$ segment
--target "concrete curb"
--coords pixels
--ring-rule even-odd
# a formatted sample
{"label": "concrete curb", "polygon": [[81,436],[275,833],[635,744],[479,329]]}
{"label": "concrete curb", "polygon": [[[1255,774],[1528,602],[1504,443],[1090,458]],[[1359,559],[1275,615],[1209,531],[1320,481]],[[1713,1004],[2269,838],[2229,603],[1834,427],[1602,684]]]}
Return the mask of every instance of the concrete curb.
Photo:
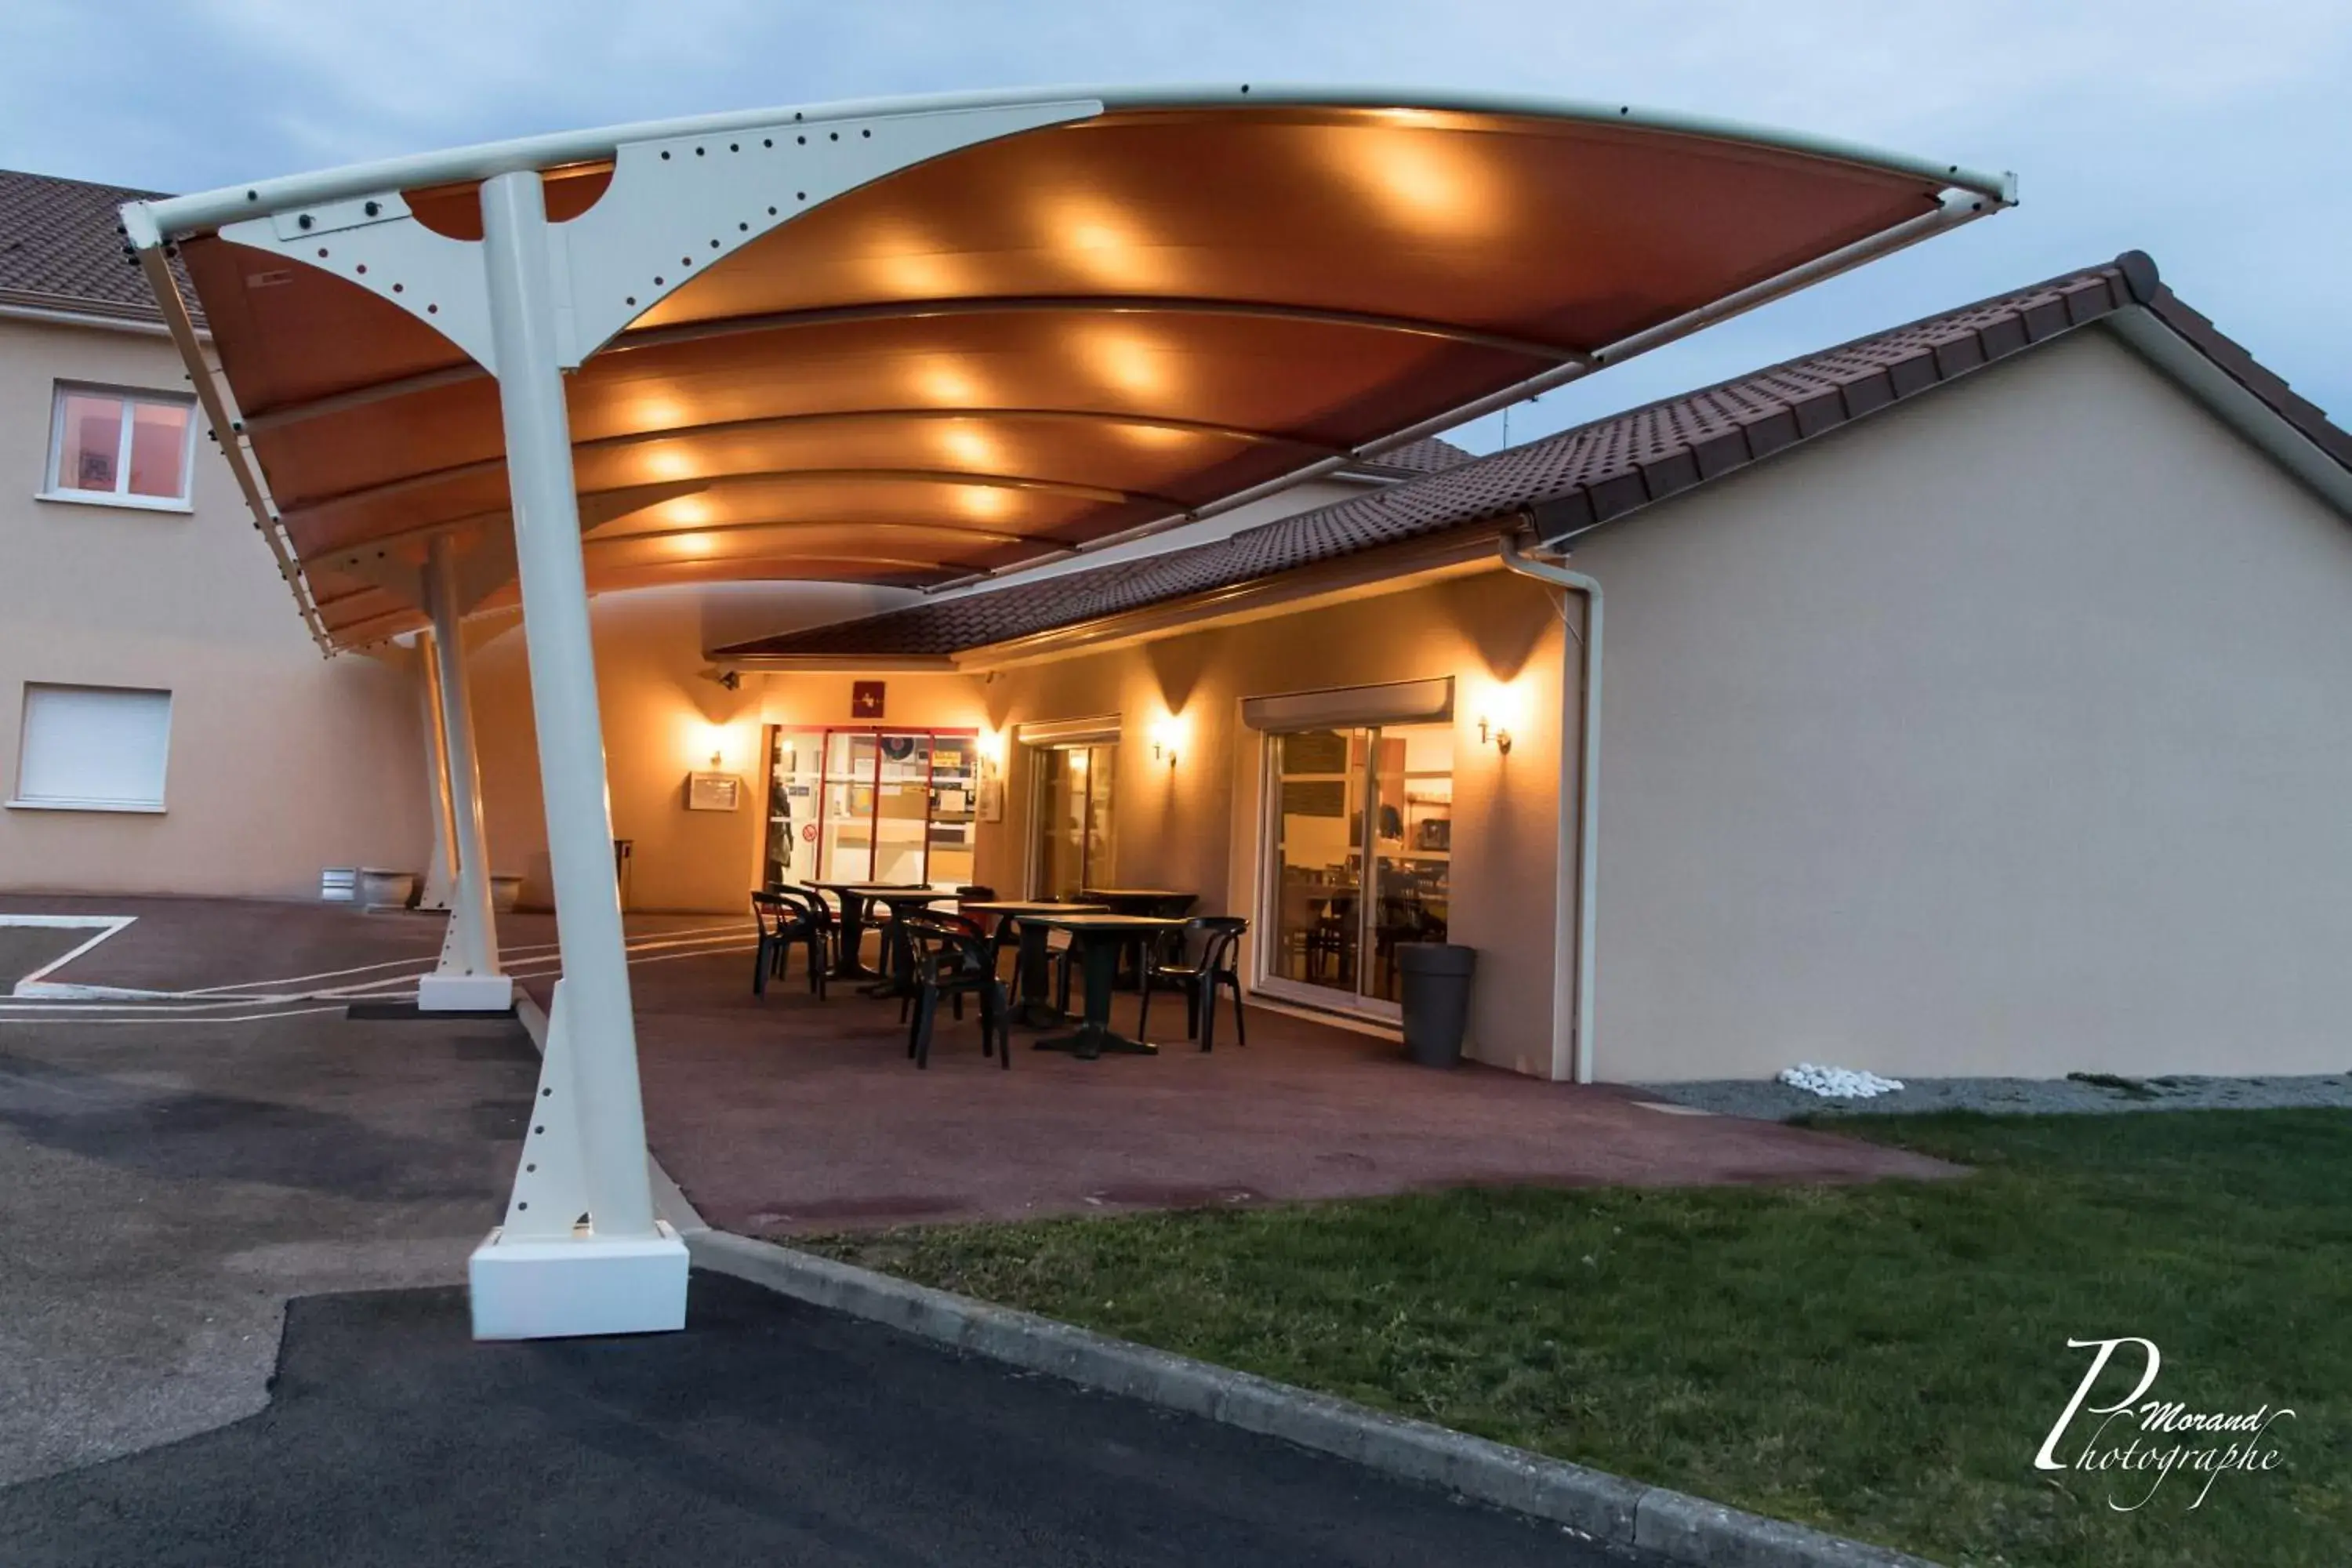
{"label": "concrete curb", "polygon": [[1275,1382],[728,1232],[706,1229],[685,1237],[695,1264],[818,1306],[876,1321],[968,1352],[1329,1453],[1384,1473],[1554,1522],[1587,1538],[1647,1552],[1668,1562],[1714,1568],[1936,1568],[1928,1561],[1744,1511]]}

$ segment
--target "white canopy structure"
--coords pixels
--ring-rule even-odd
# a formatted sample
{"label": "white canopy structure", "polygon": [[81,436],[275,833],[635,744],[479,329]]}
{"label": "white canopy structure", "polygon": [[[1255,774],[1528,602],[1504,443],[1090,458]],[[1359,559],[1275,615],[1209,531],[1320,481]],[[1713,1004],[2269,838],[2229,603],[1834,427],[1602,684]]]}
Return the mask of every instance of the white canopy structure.
{"label": "white canopy structure", "polygon": [[[458,621],[475,608],[520,602],[527,637],[563,967],[531,1131],[504,1224],[474,1256],[475,1330],[487,1337],[624,1331],[682,1324],[687,1259],[650,1199],[586,601],[597,590],[678,582],[812,577],[936,587],[1200,518],[1553,386],[2011,203],[2009,176],[1631,108],[1385,89],[1250,86],[1069,90],[836,104],[544,136],[129,205],[123,220],[232,467],[312,634],[328,652],[429,630],[439,678],[459,854],[451,940],[426,1005],[500,1005]],[[165,258],[176,252],[194,285],[210,353]]]}

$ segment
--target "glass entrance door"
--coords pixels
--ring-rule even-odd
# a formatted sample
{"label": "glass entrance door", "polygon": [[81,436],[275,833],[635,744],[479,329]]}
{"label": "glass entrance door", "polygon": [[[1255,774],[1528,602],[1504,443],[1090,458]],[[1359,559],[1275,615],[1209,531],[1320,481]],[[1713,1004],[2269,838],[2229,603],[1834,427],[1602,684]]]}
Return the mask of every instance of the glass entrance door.
{"label": "glass entrance door", "polygon": [[771,735],[771,820],[767,859],[772,880],[808,879],[959,886],[971,881],[976,849],[977,737],[969,731],[835,730],[821,732],[776,730]]}
{"label": "glass entrance door", "polygon": [[1453,746],[1450,724],[1417,724],[1305,731],[1269,736],[1268,838],[1264,924],[1274,939],[1261,947],[1262,987],[1271,994],[1393,1019],[1401,995],[1395,950],[1400,942],[1444,942],[1448,910]]}
{"label": "glass entrance door", "polygon": [[1034,897],[1075,901],[1084,889],[1113,883],[1113,800],[1117,754],[1115,745],[1104,743],[1035,748],[1034,759],[1037,782],[1035,800],[1035,870],[1032,880]]}

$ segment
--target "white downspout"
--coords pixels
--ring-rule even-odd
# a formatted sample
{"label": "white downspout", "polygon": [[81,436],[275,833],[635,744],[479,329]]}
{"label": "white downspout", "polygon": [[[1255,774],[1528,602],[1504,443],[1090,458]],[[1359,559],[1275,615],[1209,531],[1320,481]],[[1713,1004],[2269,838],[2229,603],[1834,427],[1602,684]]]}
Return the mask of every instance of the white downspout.
{"label": "white downspout", "polygon": [[[1564,787],[1559,791],[1559,841],[1561,847],[1554,918],[1555,941],[1552,1058],[1555,1077],[1572,1057],[1574,1082],[1594,1082],[1594,989],[1597,900],[1598,791],[1601,760],[1600,723],[1602,667],[1603,595],[1601,584],[1589,575],[1523,554],[1515,537],[1507,534],[1499,542],[1500,559],[1512,572],[1584,595],[1587,605],[1580,682],[1570,682],[1566,667],[1576,633],[1563,622],[1560,734],[1574,722],[1582,740],[1573,808]],[[1574,974],[1574,1014],[1563,1003],[1561,979]],[[1577,849],[1572,871],[1565,852],[1572,832]]]}

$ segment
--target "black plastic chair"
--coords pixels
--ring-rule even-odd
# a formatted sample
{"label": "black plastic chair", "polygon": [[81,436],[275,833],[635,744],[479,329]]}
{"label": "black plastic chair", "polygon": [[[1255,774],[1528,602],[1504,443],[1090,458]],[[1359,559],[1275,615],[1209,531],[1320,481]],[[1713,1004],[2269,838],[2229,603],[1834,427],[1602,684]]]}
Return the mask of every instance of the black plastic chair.
{"label": "black plastic chair", "polygon": [[751,908],[759,929],[752,993],[763,996],[769,978],[787,975],[791,949],[797,944],[807,949],[810,988],[821,1000],[824,996],[827,964],[826,921],[820,911],[788,890],[768,890],[751,893]]}
{"label": "black plastic chair", "polygon": [[[910,911],[907,919],[949,928],[978,939],[985,944],[992,961],[1001,945],[978,919],[957,912],[928,908]],[[901,1002],[900,1023],[908,1023],[913,1003],[919,992],[921,971],[909,930],[898,926],[894,930],[904,949],[901,957],[907,977],[898,994]],[[962,1016],[962,993],[950,993],[954,1017],[961,1022]]]}
{"label": "black plastic chair", "polygon": [[837,911],[823,892],[812,888],[789,882],[772,884],[771,890],[779,894],[798,908],[819,931],[828,964],[838,962],[840,924]]}
{"label": "black plastic chair", "polygon": [[1213,1049],[1216,994],[1221,988],[1231,992],[1234,1003],[1236,1044],[1246,1047],[1241,982],[1238,968],[1238,942],[1249,927],[1245,917],[1207,916],[1188,920],[1183,933],[1186,948],[1196,932],[1201,942],[1198,956],[1188,961],[1182,947],[1172,960],[1147,949],[1140,985],[1138,1038],[1148,1038],[1148,1016],[1154,988],[1182,990],[1187,1003],[1187,1038],[1197,1038],[1203,1053]]}
{"label": "black plastic chair", "polygon": [[997,950],[993,940],[980,934],[977,924],[964,917],[915,912],[905,922],[914,984],[908,1051],[919,1068],[927,1068],[938,1004],[942,995],[951,997],[960,1017],[961,998],[968,994],[978,996],[983,1055],[997,1054],[1001,1068],[1010,1070],[1010,1002],[996,966]]}

